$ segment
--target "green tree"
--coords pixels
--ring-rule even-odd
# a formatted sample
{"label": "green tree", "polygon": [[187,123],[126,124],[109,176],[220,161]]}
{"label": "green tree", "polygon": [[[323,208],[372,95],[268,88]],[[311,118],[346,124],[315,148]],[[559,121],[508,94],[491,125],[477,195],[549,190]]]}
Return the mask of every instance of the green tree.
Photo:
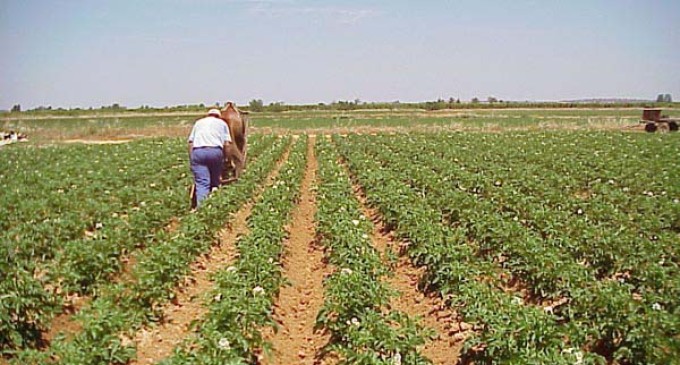
{"label": "green tree", "polygon": [[16,104],[15,106],[14,104],[11,110],[11,112],[19,112],[21,111],[21,107],[20,104]]}
{"label": "green tree", "polygon": [[262,99],[254,99],[250,101],[248,105],[250,110],[251,111],[255,112],[259,112],[263,111],[264,105]]}

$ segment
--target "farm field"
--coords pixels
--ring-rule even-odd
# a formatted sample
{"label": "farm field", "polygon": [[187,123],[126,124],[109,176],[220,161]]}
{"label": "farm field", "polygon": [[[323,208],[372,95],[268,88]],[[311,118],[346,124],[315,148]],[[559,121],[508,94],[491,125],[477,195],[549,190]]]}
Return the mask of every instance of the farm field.
{"label": "farm field", "polygon": [[[426,130],[437,131],[481,131],[566,129],[571,130],[635,130],[641,115],[641,108],[617,108],[595,109],[590,108],[552,109],[517,109],[454,109],[434,111],[416,110],[297,111],[252,113],[250,117],[253,132],[282,134],[289,133],[348,133],[357,132]],[[0,114],[0,130],[15,130],[28,135],[31,140],[40,143],[49,143],[56,140],[91,139],[128,139],[142,137],[178,137],[187,135],[193,123],[202,114],[194,112],[141,112],[132,110],[127,112],[99,111],[74,111],[72,116],[57,112],[11,113]],[[666,108],[663,113],[680,118],[680,108]]]}
{"label": "farm field", "polygon": [[[629,133],[620,130],[638,119],[639,110],[602,113],[598,111],[474,110],[450,112],[354,112],[347,118],[329,113],[253,115],[254,134],[249,138],[249,164],[240,181],[218,189],[196,213],[187,210],[190,178],[184,137],[194,117],[177,117],[160,126],[150,118],[130,119],[111,129],[147,135],[155,129],[163,136],[110,145],[54,144],[19,144],[0,148],[0,242],[0,340],[1,362],[20,364],[455,364],[673,364],[680,358],[680,141],[678,133]],[[98,129],[107,121],[87,122],[97,127],[90,133],[74,120],[9,120],[47,138],[108,137]],[[411,130],[412,122],[426,132]]]}

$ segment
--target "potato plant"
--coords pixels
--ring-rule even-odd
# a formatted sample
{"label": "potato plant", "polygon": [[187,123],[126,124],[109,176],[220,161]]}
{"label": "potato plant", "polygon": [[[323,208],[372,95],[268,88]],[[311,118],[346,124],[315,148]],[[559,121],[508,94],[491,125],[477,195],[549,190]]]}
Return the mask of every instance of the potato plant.
{"label": "potato plant", "polygon": [[330,332],[332,338],[325,351],[336,353],[341,359],[341,364],[394,364],[403,362],[409,364],[426,364],[430,362],[421,355],[418,350],[432,333],[421,326],[415,319],[395,310],[390,310],[390,299],[397,294],[382,279],[391,272],[371,242],[372,223],[362,214],[360,204],[355,195],[348,174],[339,162],[339,156],[328,141],[321,139],[317,146],[319,164],[317,198],[318,209],[316,216],[318,237],[326,249],[328,260],[336,269],[325,282],[325,301],[317,317],[317,326]]}
{"label": "potato plant", "polygon": [[[582,347],[605,357],[622,361],[664,363],[678,352],[677,289],[677,263],[672,262],[678,247],[672,244],[674,218],[663,209],[677,203],[677,189],[664,183],[628,180],[625,176],[654,176],[653,171],[664,180],[678,178],[672,169],[674,140],[655,139],[638,142],[643,147],[613,142],[610,134],[596,135],[590,145],[583,143],[581,134],[562,136],[521,134],[508,136],[466,135],[464,139],[456,135],[383,137],[381,143],[363,137],[348,146],[348,150],[363,150],[361,157],[379,161],[377,169],[391,172],[385,178],[399,181],[410,190],[418,193],[440,216],[431,217],[456,229],[473,247],[472,255],[488,265],[500,266],[508,272],[488,272],[485,276],[499,277],[505,286],[518,279],[526,283],[533,295],[527,299],[567,323],[559,327],[572,338],[588,338]],[[641,199],[645,214],[636,213],[630,201],[639,199],[635,193],[630,200],[609,191],[625,191],[658,185],[655,202],[649,201],[649,190]],[[629,165],[625,170],[619,160],[632,150],[646,151],[648,143],[657,151],[667,150],[655,165],[643,160],[626,160]],[[562,157],[570,148],[579,151],[591,149],[593,156],[603,149],[609,152],[593,163],[576,158],[571,161],[571,170],[566,170],[569,162]],[[582,196],[584,187],[597,192],[587,199]],[[555,159],[560,161],[560,172],[552,171]],[[605,168],[608,164],[621,167],[615,173]],[[650,213],[662,219],[649,224]],[[584,171],[583,163],[593,165],[591,170]],[[650,165],[641,173],[641,163]],[[554,308],[549,304],[556,301],[562,303]]]}
{"label": "potato plant", "polygon": [[47,358],[54,358],[65,364],[90,364],[94,363],[123,364],[134,356],[134,348],[121,340],[122,336],[158,318],[160,305],[170,299],[177,282],[187,274],[191,262],[199,255],[207,251],[214,241],[216,232],[228,221],[230,215],[250,198],[257,185],[263,181],[287,145],[287,140],[281,139],[254,160],[238,182],[223,188],[206,200],[204,205],[197,212],[186,216],[174,232],[159,232],[148,247],[136,255],[137,264],[132,268],[131,275],[136,280],[129,282],[112,282],[100,288],[98,297],[78,315],[83,329],[72,338],[57,338],[45,352],[25,351],[14,357],[15,363],[41,363]]}
{"label": "potato plant", "polygon": [[[177,164],[178,141],[147,140],[124,146],[105,146],[98,150],[88,146],[49,147],[44,149],[26,148],[3,151],[6,166],[0,179],[7,194],[3,196],[2,208],[9,211],[0,218],[4,228],[0,237],[6,249],[1,250],[6,259],[0,286],[7,295],[0,305],[0,315],[3,319],[0,331],[0,346],[5,350],[34,345],[54,314],[60,310],[61,294],[69,291],[63,277],[80,272],[84,275],[107,277],[111,270],[88,270],[89,259],[76,264],[55,258],[71,250],[82,254],[105,242],[109,248],[117,247],[119,241],[130,234],[130,239],[144,235],[146,224],[127,230],[121,229],[129,227],[128,216],[142,202],[149,201],[148,207],[141,212],[151,219],[150,210],[157,209],[159,214],[167,216],[169,210],[177,211],[178,194],[181,189],[176,183],[181,177]],[[159,207],[152,202],[161,200],[166,204]],[[176,184],[170,184],[164,175],[174,179]],[[97,251],[109,256],[108,249]],[[157,169],[151,169],[151,163],[156,163]],[[11,295],[18,290],[22,295]],[[58,278],[60,271],[66,275]]]}

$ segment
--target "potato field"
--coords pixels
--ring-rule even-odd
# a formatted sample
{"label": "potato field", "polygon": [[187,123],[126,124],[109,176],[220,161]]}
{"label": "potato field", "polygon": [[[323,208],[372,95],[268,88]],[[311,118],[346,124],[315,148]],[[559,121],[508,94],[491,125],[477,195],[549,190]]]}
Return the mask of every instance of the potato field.
{"label": "potato field", "polygon": [[497,132],[461,131],[344,134],[250,135],[247,168],[239,180],[214,192],[197,211],[190,211],[188,192],[192,180],[184,138],[147,138],[111,145],[8,146],[0,150],[0,363],[17,364],[566,364],[674,364],[680,360],[680,140],[677,133],[648,134],[613,131],[508,131]]}

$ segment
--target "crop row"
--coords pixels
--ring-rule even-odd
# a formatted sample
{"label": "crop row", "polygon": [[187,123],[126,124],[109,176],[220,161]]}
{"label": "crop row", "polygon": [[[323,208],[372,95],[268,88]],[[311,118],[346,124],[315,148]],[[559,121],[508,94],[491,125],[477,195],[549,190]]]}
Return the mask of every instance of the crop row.
{"label": "crop row", "polygon": [[[8,173],[17,175],[17,179],[4,181],[8,194],[5,208],[12,211],[4,221],[8,225],[2,234],[2,242],[8,245],[0,254],[8,256],[2,262],[3,275],[0,286],[6,297],[0,306],[0,346],[4,349],[21,348],[39,341],[40,331],[61,307],[58,292],[71,289],[83,275],[106,276],[109,272],[89,271],[88,261],[70,264],[64,258],[76,252],[85,252],[98,244],[142,237],[147,233],[134,228],[144,229],[145,225],[129,229],[121,224],[132,220],[153,223],[179,210],[182,198],[181,187],[172,188],[181,177],[177,159],[178,144],[148,141],[124,148],[108,149],[103,147],[98,155],[88,147],[51,148],[43,150],[27,149],[15,150],[9,156],[9,164],[14,165],[23,158],[33,163],[34,154],[43,159],[53,156],[56,166],[38,165],[23,169],[15,165]],[[144,163],[125,165],[145,155],[159,158],[159,172],[146,173],[148,180],[142,178],[142,170],[147,170],[149,165]],[[109,165],[119,166],[123,172],[111,173]],[[164,204],[158,208],[152,202],[163,198]],[[27,179],[36,179],[35,184],[25,185]],[[114,224],[115,216],[126,217],[117,220],[119,224]],[[135,180],[124,186],[131,175]],[[76,175],[70,177],[64,176],[65,171]],[[138,206],[146,201],[150,201],[147,207]],[[102,160],[92,159],[93,154]],[[35,196],[25,195],[35,191]],[[75,181],[82,185],[75,186]]]}
{"label": "crop row", "polygon": [[[58,268],[56,275],[63,290],[67,293],[71,291],[88,293],[94,283],[99,283],[120,271],[122,267],[121,257],[152,242],[159,230],[167,227],[172,218],[182,217],[187,211],[187,184],[180,183],[182,175],[186,175],[186,160],[178,166],[173,166],[174,174],[171,168],[162,179],[154,180],[149,188],[139,192],[136,196],[139,206],[133,207],[123,215],[114,213],[110,218],[98,222],[100,228],[86,238],[68,242],[58,255],[54,266]],[[251,142],[250,155],[255,158],[272,143],[273,137],[268,138],[253,138]]]}
{"label": "crop row", "polygon": [[289,140],[280,139],[251,164],[238,182],[220,189],[207,200],[198,211],[185,217],[180,223],[176,230],[158,232],[153,243],[136,255],[136,264],[131,271],[132,281],[114,282],[100,288],[98,297],[77,315],[83,329],[70,339],[61,336],[51,343],[50,348],[43,352],[27,350],[18,354],[13,361],[17,363],[43,363],[50,357],[63,364],[126,363],[134,354],[134,348],[121,340],[122,336],[157,318],[160,305],[172,297],[177,282],[188,272],[190,263],[199,255],[207,251],[215,239],[215,232],[227,222],[231,214],[249,199],[256,188],[265,178],[287,145]]}
{"label": "crop row", "polygon": [[285,281],[281,272],[281,259],[283,252],[283,242],[287,236],[285,226],[290,219],[292,209],[300,195],[300,185],[305,172],[307,143],[307,138],[303,136],[296,141],[287,161],[282,167],[272,186],[265,190],[261,198],[254,206],[248,221],[249,233],[237,241],[238,259],[234,264],[221,270],[214,276],[215,286],[210,293],[207,305],[209,309],[207,317],[195,322],[199,333],[183,346],[176,349],[172,357],[162,362],[162,364],[229,364],[255,363],[263,350],[268,351],[269,345],[264,339],[262,333],[263,328],[277,326],[272,317],[273,303]]}
{"label": "crop row", "polygon": [[573,363],[578,359],[584,363],[596,362],[599,356],[581,350],[588,336],[577,326],[562,326],[557,317],[535,306],[525,305],[522,298],[504,290],[495,278],[496,271],[493,265],[479,258],[473,244],[469,243],[464,228],[446,224],[441,211],[432,207],[423,198],[422,192],[413,189],[394,175],[395,171],[383,166],[374,158],[362,150],[366,145],[352,144],[335,137],[339,149],[359,183],[364,187],[369,203],[379,209],[388,227],[393,228],[398,237],[409,243],[407,253],[415,265],[427,268],[421,283],[427,288],[437,291],[461,316],[466,322],[475,324],[476,330],[470,334],[465,344],[463,357],[482,363],[545,363],[566,364]]}
{"label": "crop row", "polygon": [[[455,224],[463,228],[467,237],[479,245],[477,255],[491,261],[503,256],[502,265],[510,271],[513,278],[521,278],[538,294],[567,300],[555,309],[555,314],[589,332],[591,348],[598,347],[600,352],[618,360],[664,363],[679,345],[674,336],[678,330],[678,323],[673,313],[677,303],[678,284],[671,279],[677,276],[677,268],[671,266],[667,268],[651,266],[651,270],[636,275],[653,283],[653,287],[639,287],[636,280],[625,279],[597,281],[592,266],[583,265],[556,244],[578,238],[569,235],[570,231],[556,232],[547,239],[526,228],[517,220],[503,215],[503,211],[517,211],[520,207],[510,206],[502,194],[486,193],[496,200],[485,200],[481,195],[450,188],[452,184],[468,185],[475,178],[479,185],[489,187],[493,184],[478,175],[463,171],[441,174],[452,169],[448,160],[431,156],[407,167],[401,162],[404,156],[412,155],[408,146],[399,143],[399,147],[370,152],[394,171],[399,171],[394,177],[403,181],[410,180],[413,188],[424,191],[431,206],[456,213]],[[656,252],[637,249],[637,262],[657,264]],[[551,211],[544,208],[540,217],[547,220]],[[633,244],[632,239],[616,241],[622,245]],[[489,190],[502,191],[500,186]],[[625,262],[627,256],[617,257]],[[617,234],[624,230],[619,228]]]}
{"label": "crop row", "polygon": [[[661,261],[671,261],[680,254],[679,248],[673,244],[677,237],[680,208],[678,201],[680,190],[668,181],[677,181],[680,177],[673,167],[677,160],[677,152],[673,152],[673,143],[632,139],[628,136],[621,136],[625,140],[614,143],[609,135],[588,136],[589,141],[583,142],[583,136],[551,136],[519,135],[508,138],[510,143],[498,139],[478,138],[475,142],[482,151],[473,151],[464,144],[474,144],[466,139],[434,138],[427,142],[420,136],[404,144],[404,154],[413,153],[416,164],[431,160],[424,153],[436,151],[432,159],[450,162],[439,173],[450,179],[447,183],[484,201],[496,205],[496,209],[507,216],[514,215],[523,224],[545,237],[560,236],[570,238],[556,243],[579,260],[585,259],[598,277],[608,277],[627,272],[642,285],[654,286],[639,268]],[[648,150],[657,151],[661,155],[648,161]],[[455,143],[456,148],[441,148],[448,143]],[[635,151],[641,156],[632,158]]]}
{"label": "crop row", "polygon": [[[630,284],[637,293],[654,292],[660,295],[653,300],[672,312],[675,308],[675,300],[680,294],[680,286],[677,281],[667,280],[680,274],[678,265],[672,263],[680,253],[679,248],[674,243],[678,234],[660,227],[653,228],[647,222],[661,222],[668,204],[680,205],[667,198],[659,197],[652,213],[639,216],[624,212],[626,207],[609,200],[613,192],[600,188],[597,196],[586,201],[561,192],[560,184],[551,185],[551,180],[560,175],[549,170],[540,170],[543,184],[532,184],[522,177],[522,170],[534,167],[530,163],[515,161],[515,175],[506,173],[503,164],[489,162],[482,164],[474,171],[452,168],[450,162],[454,154],[462,161],[469,157],[465,154],[456,153],[454,149],[444,148],[433,146],[442,157],[430,156],[427,160],[415,159],[424,169],[433,168],[439,177],[447,182],[440,184],[440,192],[458,197],[456,205],[474,205],[476,211],[493,211],[494,215],[514,219],[507,224],[529,228],[528,232],[546,246],[569,261],[578,263],[583,268],[570,271],[585,272],[598,278],[613,278]],[[619,175],[609,174],[612,179],[621,180],[626,171],[619,171]],[[406,155],[410,154],[411,146],[406,146],[401,153]],[[472,189],[451,189],[451,184],[461,187],[468,186]],[[533,185],[530,192],[526,192],[526,185]],[[633,169],[639,169],[632,161]],[[531,195],[523,195],[520,189]]]}
{"label": "crop row", "polygon": [[[48,147],[44,149],[28,148],[3,151],[3,176],[0,180],[4,192],[1,219],[3,237],[12,240],[14,258],[40,261],[51,258],[61,247],[61,243],[81,237],[85,231],[95,231],[98,223],[116,213],[122,214],[124,210],[139,203],[137,196],[141,191],[150,190],[150,185],[170,174],[174,174],[185,159],[179,141],[149,140],[122,145],[93,147],[89,146]],[[176,180],[182,175],[177,173]]]}
{"label": "crop row", "polygon": [[[171,218],[181,216],[187,209],[187,190],[184,178],[187,168],[186,163],[178,163],[173,159],[172,166],[159,168],[160,172],[147,174],[149,179],[144,182],[109,194],[121,198],[120,203],[127,201],[128,206],[99,219],[92,230],[83,234],[80,227],[68,236],[82,234],[83,238],[67,239],[63,237],[47,237],[56,248],[56,256],[52,259],[37,263],[30,259],[13,256],[16,260],[12,268],[2,272],[8,274],[0,285],[10,300],[5,300],[0,309],[3,322],[0,332],[10,342],[4,344],[9,348],[22,348],[37,342],[54,314],[62,310],[61,301],[64,295],[75,293],[90,293],[94,286],[108,280],[122,269],[121,256],[126,255],[153,242],[155,235],[170,222]],[[176,153],[185,153],[184,144],[169,142],[161,144],[154,142],[151,146],[139,145],[138,150],[147,152],[147,147],[156,148],[166,145],[173,147],[164,153],[183,161]],[[256,156],[273,138],[258,138],[253,140],[252,156]],[[111,184],[125,178],[125,174],[110,174]],[[12,241],[19,250],[29,244],[21,239]],[[36,237],[32,232],[23,232],[21,237]]]}
{"label": "crop row", "polygon": [[325,247],[328,260],[336,269],[325,281],[325,300],[317,318],[317,325],[332,334],[326,351],[335,353],[341,359],[341,364],[399,364],[403,362],[409,364],[426,364],[430,362],[417,351],[418,347],[424,344],[429,334],[416,320],[401,312],[389,309],[390,299],[398,294],[382,280],[390,271],[371,242],[372,224],[362,213],[361,208],[352,188],[350,179],[330,142],[322,138],[317,145],[317,158],[319,162],[317,198],[317,236]]}

